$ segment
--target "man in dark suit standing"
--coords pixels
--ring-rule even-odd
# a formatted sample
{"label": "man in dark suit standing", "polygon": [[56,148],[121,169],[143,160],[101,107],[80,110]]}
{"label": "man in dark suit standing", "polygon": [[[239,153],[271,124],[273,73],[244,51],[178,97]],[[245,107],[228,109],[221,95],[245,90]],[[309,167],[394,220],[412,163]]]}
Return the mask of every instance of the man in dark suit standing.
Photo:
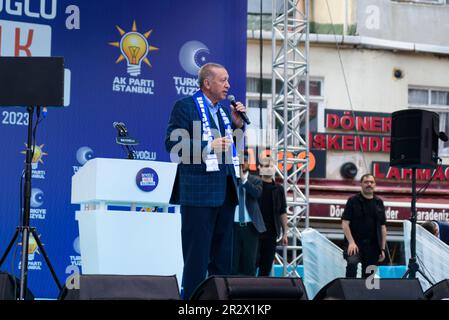
{"label": "man in dark suit standing", "polygon": [[238,191],[239,197],[239,203],[235,210],[234,222],[233,273],[235,275],[256,276],[256,261],[258,249],[259,234],[265,232],[266,230],[262,214],[260,210],[258,200],[262,193],[262,180],[257,176],[250,174],[249,167],[248,155],[245,153],[244,161],[241,165],[241,177]]}
{"label": "man in dark suit standing", "polygon": [[171,153],[171,158],[180,157],[170,203],[181,205],[182,232],[182,243],[184,263],[183,278],[184,299],[189,299],[197,286],[209,275],[227,275],[231,273],[232,261],[232,232],[234,213],[237,202],[237,179],[240,173],[237,148],[233,140],[233,133],[237,138],[237,146],[242,142],[243,130],[235,130],[243,127],[243,121],[238,112],[245,112],[245,107],[238,101],[231,113],[218,103],[226,98],[230,87],[228,74],[225,68],[219,64],[207,63],[200,69],[198,77],[200,89],[195,95],[177,101],[173,108],[168,125],[165,141],[166,150]]}
{"label": "man in dark suit standing", "polygon": [[286,197],[283,186],[274,180],[276,170],[274,160],[270,157],[264,157],[260,159],[259,172],[263,183],[262,188],[262,193],[259,199],[259,204],[267,231],[260,235],[259,242],[258,275],[260,277],[270,276],[276,252],[277,242],[279,238],[283,246],[288,245],[288,223]]}

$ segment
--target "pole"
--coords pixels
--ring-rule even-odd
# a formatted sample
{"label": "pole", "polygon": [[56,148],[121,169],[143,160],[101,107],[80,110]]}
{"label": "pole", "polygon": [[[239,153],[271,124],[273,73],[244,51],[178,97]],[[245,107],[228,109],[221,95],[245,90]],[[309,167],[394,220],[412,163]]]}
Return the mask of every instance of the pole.
{"label": "pole", "polygon": [[28,127],[27,147],[26,152],[25,177],[24,190],[24,209],[23,214],[22,237],[21,271],[20,276],[20,294],[19,296],[20,300],[24,300],[25,298],[27,286],[28,266],[28,253],[29,241],[30,229],[29,225],[30,219],[30,206],[31,190],[32,160],[33,152],[32,148],[34,147],[32,144],[32,131],[33,107],[31,106],[27,108],[29,116]]}
{"label": "pole", "polygon": [[[416,224],[417,220],[416,207],[416,169],[414,166],[412,169],[412,191],[411,214],[411,224],[412,222],[411,231],[411,242],[410,246],[411,252],[410,264],[416,264]],[[416,278],[416,269],[411,267],[410,272],[410,278]]]}

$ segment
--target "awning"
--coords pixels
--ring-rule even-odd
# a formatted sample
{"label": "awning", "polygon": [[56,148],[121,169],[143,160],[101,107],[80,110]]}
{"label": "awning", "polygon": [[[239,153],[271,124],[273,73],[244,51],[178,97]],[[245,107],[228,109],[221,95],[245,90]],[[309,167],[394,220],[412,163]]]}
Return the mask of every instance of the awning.
{"label": "awning", "polygon": [[[340,218],[343,213],[345,205],[349,197],[360,191],[360,186],[344,184],[329,184],[328,182],[319,185],[315,184],[310,186],[310,195],[309,199],[310,209],[310,217]],[[387,220],[392,221],[399,221],[411,218],[411,203],[412,199],[410,187],[406,188],[403,186],[378,186],[376,195],[383,199],[386,211]],[[418,196],[416,204],[418,221],[432,220],[445,221],[449,221],[449,190],[428,190],[425,194]]]}

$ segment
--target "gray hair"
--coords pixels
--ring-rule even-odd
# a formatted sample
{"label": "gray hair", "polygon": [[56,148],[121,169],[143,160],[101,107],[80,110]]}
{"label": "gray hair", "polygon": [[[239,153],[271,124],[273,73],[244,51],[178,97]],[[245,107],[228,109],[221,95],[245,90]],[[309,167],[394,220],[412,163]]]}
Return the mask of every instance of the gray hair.
{"label": "gray hair", "polygon": [[221,65],[217,63],[207,63],[201,67],[198,73],[198,80],[200,88],[203,88],[204,80],[212,78],[215,74],[212,69],[217,68],[225,69],[224,66]]}

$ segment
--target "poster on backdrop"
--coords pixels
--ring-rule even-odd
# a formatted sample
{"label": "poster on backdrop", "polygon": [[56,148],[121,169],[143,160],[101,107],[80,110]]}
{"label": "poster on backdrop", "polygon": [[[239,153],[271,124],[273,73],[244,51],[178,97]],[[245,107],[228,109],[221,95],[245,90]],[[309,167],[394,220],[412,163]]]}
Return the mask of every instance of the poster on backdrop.
{"label": "poster on backdrop", "polygon": [[[106,1],[56,0],[34,1],[18,0],[0,1],[0,56],[62,56],[65,63],[65,108],[50,108],[36,130],[34,156],[32,160],[31,225],[35,227],[60,280],[64,281],[82,263],[79,248],[78,228],[74,214],[78,207],[70,204],[71,176],[90,159],[98,157],[109,158],[126,158],[126,153],[115,142],[116,132],[112,125],[116,120],[125,123],[131,135],[141,142],[136,148],[137,159],[146,160],[170,161],[164,147],[165,130],[174,101],[196,91],[198,87],[196,76],[200,67],[207,62],[217,62],[226,66],[230,74],[232,94],[241,100],[245,98],[246,74],[246,23],[247,1],[197,0],[135,1],[115,0]],[[0,251],[4,251],[17,226],[21,215],[21,175],[24,165],[27,136],[28,115],[24,106],[0,108],[0,137],[3,150],[0,201]],[[36,297],[57,298],[58,290],[35,242],[31,237],[29,248],[28,284]],[[2,271],[20,275],[20,246],[16,246],[2,267]]]}

